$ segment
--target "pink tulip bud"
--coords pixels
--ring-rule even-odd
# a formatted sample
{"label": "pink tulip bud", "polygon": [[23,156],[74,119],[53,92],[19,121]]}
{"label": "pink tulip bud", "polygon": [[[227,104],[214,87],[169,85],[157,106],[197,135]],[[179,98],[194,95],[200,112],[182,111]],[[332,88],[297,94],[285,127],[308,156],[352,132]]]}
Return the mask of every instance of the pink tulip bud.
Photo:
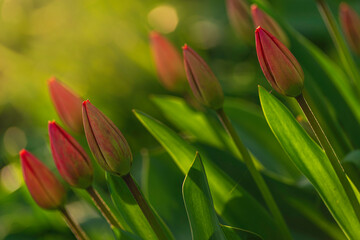
{"label": "pink tulip bud", "polygon": [[20,153],[21,162],[24,180],[32,197],[39,206],[45,209],[59,209],[64,205],[66,194],[64,187],[62,185],[48,168],[29,152],[23,149]]}
{"label": "pink tulip bud", "polygon": [[286,35],[282,29],[274,19],[260,9],[258,7],[256,4],[252,4],[251,7],[251,11],[254,23],[254,27],[256,28],[260,26],[268,31],[283,43],[284,45],[289,46],[289,41]]}
{"label": "pink tulip bud", "polygon": [[53,77],[49,79],[48,83],[50,95],[56,110],[59,116],[65,125],[75,132],[82,132],[83,130],[81,108],[81,104],[83,100],[77,95],[64,85],[57,80],[57,79]]}
{"label": "pink tulip bud", "polygon": [[93,170],[91,161],[86,153],[79,143],[70,135],[63,129],[53,121],[48,124],[49,135],[52,153],[56,166],[59,172],[66,182],[70,184],[71,186],[81,188],[85,188],[89,187],[92,183],[93,177]]}
{"label": "pink tulip bud", "polygon": [[253,28],[253,24],[250,12],[250,7],[248,3],[244,0],[226,0],[227,10],[228,16],[231,24],[233,28],[236,32],[239,38],[250,44],[253,44],[254,42]]}
{"label": "pink tulip bud", "polygon": [[173,45],[167,39],[156,32],[151,32],[149,36],[150,36],[150,45],[158,74],[160,79],[163,84],[165,88],[171,91],[184,91],[186,87],[186,79],[183,64],[179,53]]}
{"label": "pink tulip bud", "polygon": [[107,117],[87,100],[83,102],[83,120],[85,133],[90,149],[100,165],[107,171],[119,176],[123,176],[129,173],[132,163],[132,154],[129,146],[126,140],[120,131],[108,117]]}
{"label": "pink tulip bud", "polygon": [[199,102],[212,109],[217,110],[223,106],[224,98],[223,92],[220,84],[218,80],[213,73],[210,68],[206,63],[196,52],[186,45],[183,48],[183,54],[185,67],[187,78],[194,95]]}
{"label": "pink tulip bud", "polygon": [[302,93],[304,78],[304,74],[302,69],[300,65],[296,59],[288,49],[277,39],[267,31],[261,27],[258,27],[255,32],[256,44],[256,49],[258,57],[259,62],[262,70],[265,76],[271,85],[275,90],[281,94],[292,97],[296,97]]}
{"label": "pink tulip bud", "polygon": [[348,43],[353,51],[358,55],[360,55],[360,18],[358,14],[352,9],[351,9],[349,5],[345,3],[341,3],[339,9],[339,14],[341,26],[346,38]]}

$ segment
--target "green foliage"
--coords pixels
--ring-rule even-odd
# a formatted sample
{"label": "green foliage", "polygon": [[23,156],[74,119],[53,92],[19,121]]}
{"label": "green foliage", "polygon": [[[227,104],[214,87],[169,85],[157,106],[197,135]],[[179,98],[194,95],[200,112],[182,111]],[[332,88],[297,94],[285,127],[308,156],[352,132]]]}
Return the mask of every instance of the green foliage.
{"label": "green foliage", "polygon": [[[186,42],[204,58],[220,81],[225,95],[224,109],[244,144],[248,148],[277,203],[294,239],[360,239],[360,223],[356,218],[348,199],[324,152],[314,140],[309,126],[299,125],[294,117],[302,116],[304,125],[308,124],[295,102],[273,93],[279,100],[260,87],[261,108],[258,99],[257,84],[270,88],[259,68],[254,48],[243,43],[233,33],[226,15],[225,1],[210,0],[206,1],[123,1],[19,0],[2,0],[0,6],[0,239],[74,239],[73,235],[57,212],[46,212],[35,204],[24,185],[17,153],[22,147],[31,150],[59,177],[50,153],[46,128],[47,121],[58,118],[51,104],[45,81],[54,75],[83,97],[92,101],[118,126],[128,141],[134,156],[131,172],[139,184],[144,196],[170,239],[189,240],[192,232],[194,240],[203,239],[280,239],[280,234],[276,224],[234,144],[213,111],[198,105],[189,93],[171,95],[159,84],[149,48],[148,33],[155,28],[151,23],[149,13],[158,6],[166,6],[176,11],[179,22],[175,28],[164,35],[179,49]],[[277,20],[287,33],[291,43],[290,49],[305,71],[305,96],[339,157],[347,175],[359,193],[360,188],[360,119],[359,96],[355,83],[350,80],[348,66],[342,66],[338,53],[316,7],[316,1],[291,0],[247,0],[257,4]],[[158,239],[122,178],[107,174],[93,160],[95,172],[95,187],[125,229],[111,229],[92,202],[86,191],[68,188],[68,211],[92,239],[123,239],[127,240]],[[327,1],[335,14],[340,1]],[[83,146],[87,145],[85,136],[74,136]],[[348,1],[355,10],[360,10],[358,1]],[[133,107],[148,112],[151,116],[137,110],[130,114]],[[185,176],[182,197],[181,184]],[[354,56],[355,62],[359,63],[359,58]],[[200,154],[194,161],[196,151]],[[167,24],[163,17],[160,23]]]}
{"label": "green foliage", "polygon": [[[203,158],[203,162],[208,178],[210,190],[213,197],[214,205],[216,212],[231,225],[254,232],[265,238],[269,238],[272,236],[277,236],[278,232],[274,223],[269,214],[259,203],[256,199],[255,199],[221,170],[212,163],[210,159]],[[178,136],[177,134],[160,122],[139,111],[134,111],[135,114],[142,123],[153,135],[167,151],[185,175],[190,168],[196,149]]]}
{"label": "green foliage", "polygon": [[275,98],[264,89],[259,86],[259,94],[264,114],[274,134],[277,138],[284,149],[298,168],[308,179],[319,193],[323,200],[338,223],[348,237],[354,239],[358,238],[360,233],[358,230],[360,225],[348,198],[337,176],[324,152],[307,134],[296,121],[289,111]]}

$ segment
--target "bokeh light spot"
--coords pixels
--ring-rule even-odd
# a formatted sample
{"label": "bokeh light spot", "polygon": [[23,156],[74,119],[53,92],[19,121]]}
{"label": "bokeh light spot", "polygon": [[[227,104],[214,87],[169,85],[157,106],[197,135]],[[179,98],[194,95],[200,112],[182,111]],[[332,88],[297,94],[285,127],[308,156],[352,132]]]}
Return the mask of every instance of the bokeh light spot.
{"label": "bokeh light spot", "polygon": [[20,150],[26,147],[27,141],[25,133],[20,129],[17,127],[11,127],[6,130],[6,131],[3,138],[4,146],[5,150],[11,155],[17,155]]}
{"label": "bokeh light spot", "polygon": [[20,187],[22,182],[21,177],[21,172],[19,168],[14,164],[10,164],[8,165],[7,165],[1,169],[0,176],[2,187],[10,193],[15,191]]}
{"label": "bokeh light spot", "polygon": [[148,15],[148,21],[151,27],[152,27],[157,31],[163,33],[168,33],[173,32],[176,28],[178,24],[179,19],[175,8],[171,6],[167,5],[161,5],[151,10]]}
{"label": "bokeh light spot", "polygon": [[205,20],[204,20],[196,22],[192,27],[191,30],[191,35],[193,39],[199,46],[200,47],[204,49],[208,49],[217,46],[220,42],[222,38],[222,32],[219,26],[215,23],[211,21]]}

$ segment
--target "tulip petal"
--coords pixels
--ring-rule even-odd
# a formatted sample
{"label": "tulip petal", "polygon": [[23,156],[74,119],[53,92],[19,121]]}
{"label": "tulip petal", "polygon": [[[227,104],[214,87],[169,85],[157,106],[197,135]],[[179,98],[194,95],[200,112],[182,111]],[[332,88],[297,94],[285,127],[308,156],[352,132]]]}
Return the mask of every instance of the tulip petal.
{"label": "tulip petal", "polygon": [[64,130],[54,122],[49,122],[49,133],[52,153],[57,167],[62,177],[71,185],[75,187],[86,188],[92,184],[93,170],[92,166],[91,161],[84,150],[76,140]]}
{"label": "tulip petal", "polygon": [[55,209],[59,208],[64,204],[65,198],[65,189],[49,169],[34,156],[26,150],[21,150],[20,155],[21,161],[24,178],[26,184],[32,197],[39,206],[45,209]]}

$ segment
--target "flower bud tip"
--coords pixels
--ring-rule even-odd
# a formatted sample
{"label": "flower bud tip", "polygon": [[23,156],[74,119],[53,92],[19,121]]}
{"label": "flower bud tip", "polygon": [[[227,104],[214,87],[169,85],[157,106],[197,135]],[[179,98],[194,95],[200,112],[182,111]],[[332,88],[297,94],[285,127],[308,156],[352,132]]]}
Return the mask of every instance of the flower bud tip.
{"label": "flower bud tip", "polygon": [[50,84],[56,81],[56,77],[53,76],[48,79],[48,84]]}
{"label": "flower bud tip", "polygon": [[24,149],[22,149],[19,153],[20,156],[24,156],[26,154],[26,150]]}
{"label": "flower bud tip", "polygon": [[258,6],[256,4],[252,4],[251,7],[251,11],[254,11],[258,9]]}
{"label": "flower bud tip", "polygon": [[183,44],[185,45],[181,48],[184,50],[187,50],[188,49],[188,45],[187,44]]}
{"label": "flower bud tip", "polygon": [[86,106],[87,103],[91,103],[90,102],[87,98],[87,100],[83,101],[82,105],[83,103],[83,106]]}
{"label": "flower bud tip", "polygon": [[159,37],[159,34],[155,31],[151,31],[149,34],[150,39]]}

